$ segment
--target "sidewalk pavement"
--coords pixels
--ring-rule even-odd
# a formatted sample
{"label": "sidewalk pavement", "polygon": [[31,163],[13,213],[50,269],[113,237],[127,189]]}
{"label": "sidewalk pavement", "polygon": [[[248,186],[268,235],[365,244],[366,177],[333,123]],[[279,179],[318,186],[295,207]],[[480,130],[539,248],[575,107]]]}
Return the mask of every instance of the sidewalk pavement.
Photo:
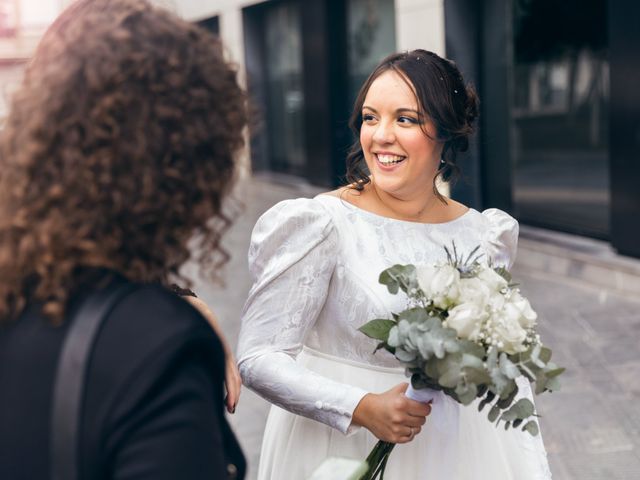
{"label": "sidewalk pavement", "polygon": [[[555,480],[627,480],[640,477],[640,315],[640,261],[615,256],[604,243],[523,226],[518,259],[512,273],[539,314],[540,329],[545,342],[553,348],[556,362],[568,369],[562,377],[562,391],[542,395],[537,402],[542,432]],[[233,257],[225,270],[226,286],[212,285],[195,277],[195,291],[215,310],[230,345],[236,345],[240,324],[240,313],[251,284],[247,270],[246,257],[251,231],[258,217],[271,206],[282,199],[314,196],[320,190],[309,185],[287,182],[277,178],[256,177],[243,182],[236,195],[245,206],[222,243]],[[230,419],[249,461],[249,480],[256,479],[262,437],[269,404],[247,389],[243,389],[239,406]]]}

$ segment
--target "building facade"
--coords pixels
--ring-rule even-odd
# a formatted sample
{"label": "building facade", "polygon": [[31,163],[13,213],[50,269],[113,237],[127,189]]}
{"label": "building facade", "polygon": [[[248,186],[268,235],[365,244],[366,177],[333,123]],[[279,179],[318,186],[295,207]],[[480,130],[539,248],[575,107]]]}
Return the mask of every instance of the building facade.
{"label": "building facade", "polygon": [[[498,207],[510,212],[523,223],[606,240],[621,254],[640,257],[640,94],[636,84],[640,76],[640,31],[635,22],[640,16],[640,3],[630,0],[434,0],[152,0],[221,35],[228,57],[238,64],[253,105],[250,147],[246,160],[247,170],[291,176],[329,188],[343,183],[345,156],[354,139],[347,126],[356,91],[376,63],[390,52],[422,47],[455,60],[468,80],[474,82],[481,99],[480,129],[469,153],[460,160],[465,177],[452,187],[452,196],[475,208]],[[35,29],[24,28],[21,35],[11,31],[11,15],[31,2],[27,0],[0,0],[0,81],[5,85],[19,78],[21,66],[36,42]],[[43,0],[51,3],[47,15],[52,16],[72,0]],[[28,15],[41,19],[43,9]]]}
{"label": "building facade", "polygon": [[178,11],[195,21],[213,17],[219,18],[220,33],[234,57],[245,67],[247,87],[257,110],[251,144],[251,170],[268,171],[300,177],[314,184],[331,187],[342,183],[345,155],[353,139],[347,127],[351,105],[360,84],[380,59],[392,51],[424,47],[455,60],[479,91],[482,107],[479,134],[470,152],[461,161],[465,177],[452,188],[453,196],[476,208],[495,206],[509,211],[523,223],[609,241],[620,253],[640,257],[640,162],[638,151],[640,136],[638,95],[631,78],[640,78],[640,69],[633,45],[640,45],[632,19],[639,19],[637,3],[629,0],[568,0],[559,3],[552,0],[432,0],[428,1],[390,0],[275,0],[259,2],[179,2]]}

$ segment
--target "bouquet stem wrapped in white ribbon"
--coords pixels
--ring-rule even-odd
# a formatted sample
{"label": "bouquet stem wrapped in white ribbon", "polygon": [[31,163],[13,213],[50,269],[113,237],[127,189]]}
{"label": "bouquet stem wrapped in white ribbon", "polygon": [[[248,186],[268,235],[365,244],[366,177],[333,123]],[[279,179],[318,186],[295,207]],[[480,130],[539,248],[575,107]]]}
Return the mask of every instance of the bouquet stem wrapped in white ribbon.
{"label": "bouquet stem wrapped in white ribbon", "polygon": [[[504,268],[494,268],[479,262],[476,249],[465,258],[459,257],[454,244],[452,250],[446,250],[448,262],[431,266],[397,265],[382,272],[379,280],[394,295],[401,290],[408,296],[408,308],[389,319],[374,319],[360,328],[364,334],[379,341],[378,348],[389,350],[404,366],[412,381],[407,396],[426,403],[443,394],[460,404],[468,405],[479,398],[478,410],[489,407],[488,420],[507,428],[519,428],[534,436],[539,432],[533,403],[527,398],[516,399],[518,388],[515,378],[522,377],[535,384],[535,394],[559,389],[558,376],[565,370],[550,362],[552,350],[543,346],[536,331],[537,315],[512,281],[509,273]],[[369,468],[360,480],[381,479],[394,444],[379,441],[367,458]],[[443,420],[433,408],[437,428],[456,428],[453,418]]]}

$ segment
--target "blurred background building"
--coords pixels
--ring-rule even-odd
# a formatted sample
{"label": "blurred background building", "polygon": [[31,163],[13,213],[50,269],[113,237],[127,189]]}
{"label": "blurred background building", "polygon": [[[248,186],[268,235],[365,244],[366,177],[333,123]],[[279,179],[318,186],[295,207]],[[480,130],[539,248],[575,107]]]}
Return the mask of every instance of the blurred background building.
{"label": "blurred background building", "polygon": [[[461,160],[465,178],[452,187],[452,196],[476,208],[497,207],[509,211],[523,223],[608,241],[621,254],[640,257],[640,97],[637,86],[640,76],[640,9],[634,0],[412,0],[273,0],[260,2],[236,0],[154,0],[222,36],[230,57],[240,65],[256,111],[250,147],[251,170],[331,188],[342,183],[345,154],[353,140],[347,126],[351,106],[361,83],[379,60],[392,51],[424,48],[454,59],[479,91],[482,107],[479,133],[470,153]],[[0,0],[0,79],[5,99],[19,78],[23,66],[44,28],[70,0]],[[7,109],[0,102],[0,115]]]}

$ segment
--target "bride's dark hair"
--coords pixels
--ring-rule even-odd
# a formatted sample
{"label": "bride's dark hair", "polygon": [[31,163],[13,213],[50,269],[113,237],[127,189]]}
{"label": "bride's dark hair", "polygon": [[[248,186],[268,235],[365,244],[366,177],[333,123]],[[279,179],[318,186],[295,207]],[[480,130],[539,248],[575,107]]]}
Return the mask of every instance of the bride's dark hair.
{"label": "bride's dark hair", "polygon": [[[419,49],[408,52],[391,54],[379,63],[362,86],[356,99],[349,124],[356,138],[347,157],[346,179],[356,190],[362,190],[370,180],[359,138],[362,124],[362,108],[367,94],[373,82],[384,73],[391,70],[399,74],[409,85],[416,94],[420,116],[431,120],[436,128],[436,140],[443,143],[442,164],[439,173],[444,181],[454,180],[459,176],[460,170],[456,162],[457,154],[468,150],[470,137],[474,131],[474,123],[478,115],[479,100],[472,84],[466,84],[455,63],[429,51]],[[434,178],[434,191],[438,198],[444,200],[437,190]]]}

